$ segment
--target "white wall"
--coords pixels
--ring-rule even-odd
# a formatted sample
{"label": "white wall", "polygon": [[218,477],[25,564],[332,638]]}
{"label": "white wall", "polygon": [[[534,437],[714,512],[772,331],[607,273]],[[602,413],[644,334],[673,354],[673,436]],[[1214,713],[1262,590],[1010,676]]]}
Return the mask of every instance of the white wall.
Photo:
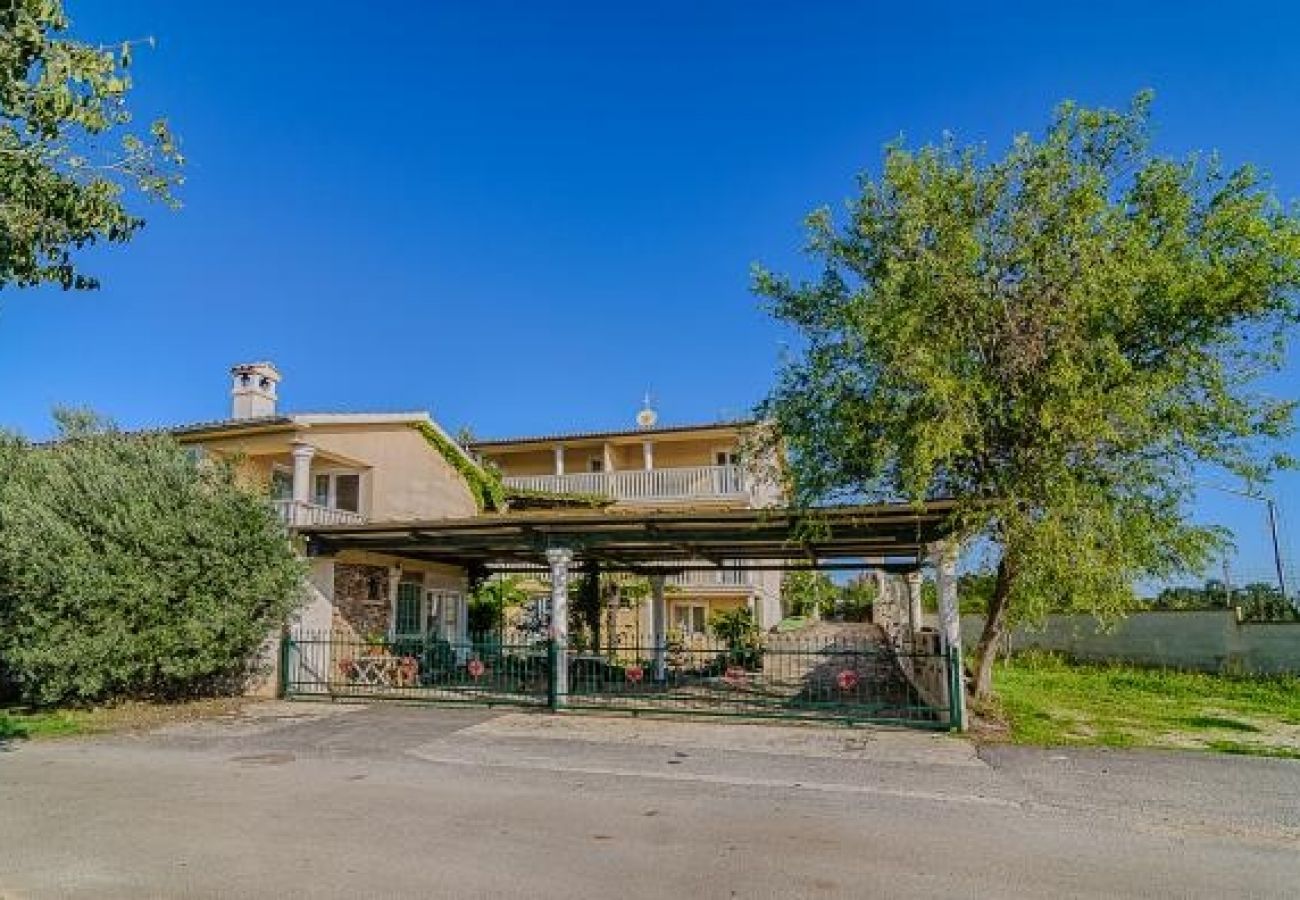
{"label": "white wall", "polygon": [[[1263,623],[1239,622],[1233,610],[1140,612],[1130,615],[1107,630],[1088,615],[1049,615],[1041,628],[1017,628],[1009,638],[1010,650],[1037,648],[1061,652],[1080,659],[1128,661],[1141,664],[1210,671],[1233,670],[1264,674],[1300,671],[1300,623]],[[983,617],[966,615],[962,619],[963,643],[970,648],[976,642],[984,623]]]}

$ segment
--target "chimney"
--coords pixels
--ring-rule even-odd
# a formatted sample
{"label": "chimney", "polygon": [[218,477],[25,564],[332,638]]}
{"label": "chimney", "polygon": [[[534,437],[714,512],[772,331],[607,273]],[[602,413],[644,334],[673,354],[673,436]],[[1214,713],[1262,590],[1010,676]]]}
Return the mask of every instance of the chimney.
{"label": "chimney", "polygon": [[275,416],[276,412],[276,387],[282,376],[271,362],[256,362],[237,365],[231,368],[232,382],[232,409],[231,418],[235,420]]}

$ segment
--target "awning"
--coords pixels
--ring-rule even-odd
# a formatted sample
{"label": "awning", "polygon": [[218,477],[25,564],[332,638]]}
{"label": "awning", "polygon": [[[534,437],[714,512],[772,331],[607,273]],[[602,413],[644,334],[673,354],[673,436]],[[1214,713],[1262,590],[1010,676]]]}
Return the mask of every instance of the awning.
{"label": "awning", "polygon": [[535,511],[415,522],[304,527],[299,532],[307,538],[309,555],[333,555],[345,550],[362,550],[454,565],[486,567],[546,564],[546,550],[562,547],[572,550],[575,563],[596,562],[606,571],[671,572],[714,569],[723,566],[761,570],[878,568],[896,571],[913,571],[925,561],[929,546],[951,534],[953,501],[934,501],[924,505],[890,504],[825,507],[805,510],[781,508],[743,509]]}

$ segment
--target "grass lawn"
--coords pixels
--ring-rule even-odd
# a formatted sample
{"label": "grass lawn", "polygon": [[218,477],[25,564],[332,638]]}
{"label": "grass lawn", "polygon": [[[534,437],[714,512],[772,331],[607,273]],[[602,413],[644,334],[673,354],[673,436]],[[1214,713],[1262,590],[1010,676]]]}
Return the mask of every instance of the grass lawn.
{"label": "grass lawn", "polygon": [[155,727],[171,722],[189,720],[234,712],[248,701],[242,698],[225,698],[173,704],[126,703],[114,706],[79,709],[32,709],[21,707],[0,707],[0,742],[15,739],[44,739]]}
{"label": "grass lawn", "polygon": [[1011,741],[1024,744],[1186,748],[1300,759],[1300,676],[1251,677],[1168,671],[1117,664],[1074,664],[1052,654],[1024,653],[995,666],[994,684],[998,697],[991,712],[1007,721]]}

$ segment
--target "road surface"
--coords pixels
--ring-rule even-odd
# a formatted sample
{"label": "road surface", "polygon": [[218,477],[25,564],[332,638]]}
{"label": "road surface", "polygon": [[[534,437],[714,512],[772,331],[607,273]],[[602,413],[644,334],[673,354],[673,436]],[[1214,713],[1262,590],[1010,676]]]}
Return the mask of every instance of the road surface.
{"label": "road surface", "polygon": [[147,734],[9,745],[0,755],[0,897],[352,897],[775,898],[808,897],[1300,897],[1300,762],[1194,754],[977,748],[957,738],[916,732],[531,714],[421,707],[267,703],[226,718],[175,725]]}

